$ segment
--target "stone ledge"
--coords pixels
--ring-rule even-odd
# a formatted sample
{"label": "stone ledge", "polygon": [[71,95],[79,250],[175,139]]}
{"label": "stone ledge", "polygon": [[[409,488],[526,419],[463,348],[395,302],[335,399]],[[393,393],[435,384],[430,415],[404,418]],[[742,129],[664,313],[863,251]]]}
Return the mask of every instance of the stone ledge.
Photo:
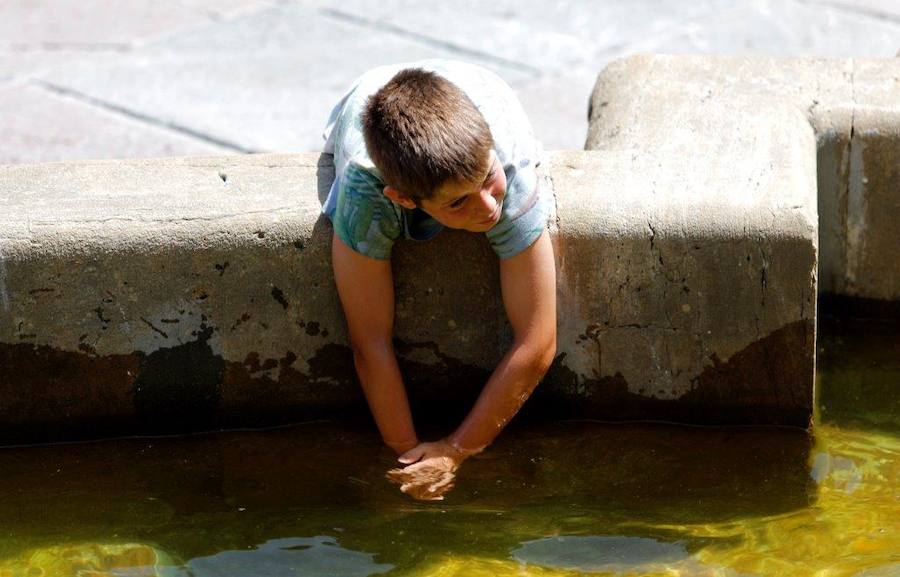
{"label": "stone ledge", "polygon": [[[341,409],[361,402],[330,266],[331,225],[318,211],[333,177],[327,155],[305,154],[85,162],[0,167],[0,306],[6,321],[0,325],[0,426],[6,432],[84,428],[103,421],[151,431],[280,422]],[[739,167],[731,167],[721,152],[707,156],[713,167],[692,178],[703,157],[676,163],[630,151],[551,153],[545,163],[544,183],[556,195],[558,213],[549,225],[558,256],[559,355],[530,409],[555,406],[569,414],[716,423],[806,424],[811,413],[814,345],[816,228],[814,202],[813,134],[802,115],[785,110],[769,123],[773,159],[761,152]],[[395,250],[396,348],[413,401],[470,404],[509,344],[509,330],[500,298],[497,262],[483,236],[447,230],[429,243],[400,243]],[[671,277],[671,262],[681,262],[683,277]],[[723,197],[710,188],[735,190],[742,193]],[[746,148],[734,147],[730,155],[736,159]]]}

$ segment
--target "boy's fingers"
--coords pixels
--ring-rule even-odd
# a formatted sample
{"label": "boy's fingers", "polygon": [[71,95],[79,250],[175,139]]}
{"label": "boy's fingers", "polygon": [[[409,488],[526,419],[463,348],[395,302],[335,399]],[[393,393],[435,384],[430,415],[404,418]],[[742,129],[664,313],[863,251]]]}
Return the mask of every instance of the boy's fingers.
{"label": "boy's fingers", "polygon": [[401,484],[407,482],[409,478],[409,476],[404,470],[399,468],[395,468],[387,471],[386,476],[387,479],[395,483]]}
{"label": "boy's fingers", "polygon": [[428,463],[420,462],[416,462],[402,468],[401,470],[408,475],[420,475],[431,468]]}
{"label": "boy's fingers", "polygon": [[425,452],[420,445],[402,454],[398,459],[398,461],[404,464],[411,464],[421,459]]}
{"label": "boy's fingers", "polygon": [[431,488],[421,483],[408,483],[401,486],[401,491],[418,500],[443,500],[443,495],[447,492],[446,490],[438,491],[432,491]]}
{"label": "boy's fingers", "polygon": [[452,486],[455,477],[451,474],[447,474],[441,478],[434,483],[429,487],[429,491],[436,492],[441,489],[448,485]]}

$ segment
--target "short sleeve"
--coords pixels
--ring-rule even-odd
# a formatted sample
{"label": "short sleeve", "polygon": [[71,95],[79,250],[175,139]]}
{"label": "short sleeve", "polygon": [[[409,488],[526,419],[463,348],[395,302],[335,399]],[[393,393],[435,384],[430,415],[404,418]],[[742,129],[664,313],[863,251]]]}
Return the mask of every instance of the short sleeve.
{"label": "short sleeve", "polygon": [[397,209],[392,202],[383,195],[383,185],[380,179],[351,161],[333,186],[332,193],[335,197],[331,209],[326,212],[333,222],[335,234],[349,247],[362,255],[377,259],[385,260],[390,258],[393,244],[402,232],[401,219]]}
{"label": "short sleeve", "polygon": [[540,189],[536,168],[537,160],[528,158],[521,160],[519,164],[505,167],[507,179],[507,189],[500,219],[497,224],[485,233],[492,248],[500,259],[508,259],[518,254],[533,244],[540,236],[545,229],[551,212],[552,199],[547,192]]}

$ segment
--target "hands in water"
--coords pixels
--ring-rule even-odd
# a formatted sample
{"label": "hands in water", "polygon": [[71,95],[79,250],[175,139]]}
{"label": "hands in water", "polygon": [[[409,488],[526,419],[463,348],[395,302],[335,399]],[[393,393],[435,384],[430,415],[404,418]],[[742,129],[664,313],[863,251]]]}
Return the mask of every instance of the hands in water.
{"label": "hands in water", "polygon": [[467,451],[455,446],[445,439],[437,441],[421,443],[412,449],[402,454],[397,460],[408,466],[389,470],[386,475],[389,480],[400,485],[400,490],[418,500],[440,500],[455,486],[455,472],[463,461],[476,452]]}

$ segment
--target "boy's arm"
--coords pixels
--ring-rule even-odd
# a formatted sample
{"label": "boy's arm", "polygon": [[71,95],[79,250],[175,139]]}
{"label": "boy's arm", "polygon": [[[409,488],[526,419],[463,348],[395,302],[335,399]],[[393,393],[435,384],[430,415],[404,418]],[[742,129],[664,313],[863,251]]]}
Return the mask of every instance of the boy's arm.
{"label": "boy's arm", "polygon": [[442,498],[454,486],[454,472],[461,462],[471,455],[480,451],[492,442],[506,424],[518,411],[552,363],[556,349],[556,302],[555,261],[547,230],[531,246],[515,256],[500,261],[501,287],[504,304],[514,335],[514,343],[494,371],[469,414],[453,434],[446,438],[432,443],[423,443],[401,455],[399,461],[409,466],[388,471],[388,478],[401,485],[401,490],[419,499],[433,500]]}
{"label": "boy's arm", "polygon": [[467,417],[448,439],[451,445],[467,454],[479,451],[491,443],[505,425],[518,411],[552,363],[556,350],[556,283],[554,254],[547,230],[532,245],[516,256],[500,261],[501,290],[505,309],[512,328],[514,343],[494,371]]}
{"label": "boy's arm", "polygon": [[371,411],[385,443],[400,454],[418,445],[406,394],[392,344],[394,309],[394,293],[390,261],[370,258],[353,251],[335,233],[332,245],[332,262],[336,284],[347,322],[349,337],[357,373]]}

